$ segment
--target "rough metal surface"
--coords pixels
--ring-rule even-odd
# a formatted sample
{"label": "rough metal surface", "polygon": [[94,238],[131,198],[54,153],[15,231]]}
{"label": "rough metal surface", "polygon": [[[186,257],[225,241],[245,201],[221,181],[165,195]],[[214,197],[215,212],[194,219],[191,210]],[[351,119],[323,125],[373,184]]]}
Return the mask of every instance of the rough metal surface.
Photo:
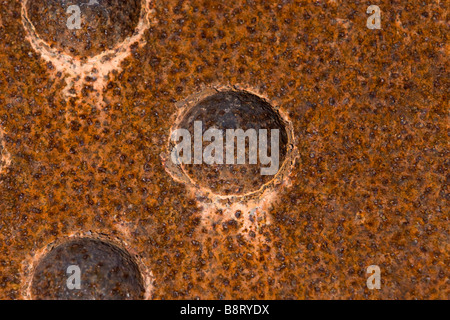
{"label": "rough metal surface", "polygon": [[[64,74],[53,64],[43,60],[26,39],[19,1],[0,1],[0,124],[5,148],[10,155],[10,164],[0,170],[0,299],[24,299],[35,262],[33,258],[47,245],[70,235],[92,231],[121,239],[130,253],[152,271],[151,299],[356,299],[449,299],[449,144],[448,3],[444,1],[376,1],[382,11],[382,30],[366,29],[368,2],[312,1],[154,1],[150,28],[144,33],[145,44],[131,46],[129,55],[115,72],[108,73],[103,90],[95,87],[95,79],[89,78],[74,98],[63,94],[65,86]],[[293,128],[298,157],[286,177],[258,199],[216,203],[193,188],[170,177],[162,160],[178,110],[177,102],[210,87],[228,85],[259,94],[287,116]],[[369,290],[366,285],[366,267],[380,265],[382,281],[381,290]]]}

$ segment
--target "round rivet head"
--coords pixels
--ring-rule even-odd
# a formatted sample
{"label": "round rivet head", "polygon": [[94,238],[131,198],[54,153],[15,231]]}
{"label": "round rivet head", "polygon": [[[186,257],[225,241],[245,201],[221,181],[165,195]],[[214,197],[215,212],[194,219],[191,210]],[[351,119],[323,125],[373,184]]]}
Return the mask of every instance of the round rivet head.
{"label": "round rivet head", "polygon": [[139,22],[141,7],[141,0],[25,0],[27,16],[40,38],[50,46],[72,56],[85,57],[95,56],[104,51],[113,49],[117,45],[133,34]]}
{"label": "round rivet head", "polygon": [[100,300],[140,299],[144,297],[145,290],[139,268],[133,258],[123,249],[109,242],[86,238],[81,238],[63,243],[50,250],[38,263],[35,269],[31,285],[31,294],[33,299],[70,300],[89,300],[93,299]]}
{"label": "round rivet head", "polygon": [[[171,150],[173,154],[178,152],[181,167],[183,171],[195,185],[221,196],[241,196],[255,192],[271,181],[278,172],[287,156],[290,140],[286,122],[274,108],[264,99],[256,95],[242,91],[227,90],[215,93],[201,100],[188,109],[181,115],[172,135]],[[184,145],[187,131],[191,142],[190,156],[185,147],[180,153],[181,146],[175,143],[177,136],[185,136],[179,142]]]}

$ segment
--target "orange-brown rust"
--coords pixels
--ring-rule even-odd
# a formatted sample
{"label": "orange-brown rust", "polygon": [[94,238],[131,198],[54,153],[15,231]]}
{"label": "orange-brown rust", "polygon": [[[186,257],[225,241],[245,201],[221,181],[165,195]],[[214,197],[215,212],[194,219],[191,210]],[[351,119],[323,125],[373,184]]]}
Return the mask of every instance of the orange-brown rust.
{"label": "orange-brown rust", "polygon": [[[66,85],[63,74],[54,73],[54,66],[41,58],[26,39],[19,1],[0,1],[0,123],[11,162],[0,174],[0,299],[26,299],[22,289],[27,279],[23,263],[44,247],[72,233],[89,231],[124,240],[154,276],[151,299],[382,299],[448,299],[449,236],[448,231],[449,101],[447,2],[377,2],[382,11],[382,30],[366,29],[368,2],[308,1],[265,1],[153,0],[151,6],[156,20],[144,34],[145,45],[132,45],[119,70],[108,73],[100,102],[93,93],[94,85],[89,80],[73,98],[63,94]],[[227,199],[222,207],[168,175],[160,156],[165,153],[178,102],[217,83],[255,88],[291,119],[298,156],[287,177],[289,183],[276,185],[260,209]],[[382,274],[381,290],[368,290],[366,267],[379,264]]]}

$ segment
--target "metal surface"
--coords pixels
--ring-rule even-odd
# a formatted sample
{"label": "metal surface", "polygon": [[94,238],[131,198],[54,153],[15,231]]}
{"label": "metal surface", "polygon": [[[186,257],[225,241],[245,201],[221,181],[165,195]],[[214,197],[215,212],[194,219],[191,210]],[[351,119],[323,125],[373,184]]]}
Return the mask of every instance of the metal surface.
{"label": "metal surface", "polygon": [[[314,1],[199,1],[151,0],[147,18],[137,27],[141,33],[104,61],[93,59],[85,65],[77,55],[69,65],[40,47],[23,24],[21,1],[0,1],[0,119],[2,154],[0,181],[0,299],[30,299],[27,289],[47,246],[70,237],[101,234],[114,239],[146,268],[144,285],[150,299],[449,299],[449,249],[449,144],[448,3],[444,1],[377,1],[382,13],[380,31],[366,28],[368,2]],[[168,167],[167,149],[171,131],[181,111],[180,102],[206,91],[226,87],[260,95],[288,121],[293,133],[293,160],[271,186],[255,197],[218,199],[175,176]],[[78,46],[66,31],[50,29],[46,39],[58,34],[53,46],[74,47],[80,55],[100,52],[102,28],[92,32],[90,45],[82,35]],[[106,47],[130,34],[134,19],[122,25],[111,19],[104,25],[117,31],[105,42]],[[381,271],[381,289],[371,291],[367,286],[367,266],[378,265]],[[52,17],[44,3],[30,17],[43,31]]]}

